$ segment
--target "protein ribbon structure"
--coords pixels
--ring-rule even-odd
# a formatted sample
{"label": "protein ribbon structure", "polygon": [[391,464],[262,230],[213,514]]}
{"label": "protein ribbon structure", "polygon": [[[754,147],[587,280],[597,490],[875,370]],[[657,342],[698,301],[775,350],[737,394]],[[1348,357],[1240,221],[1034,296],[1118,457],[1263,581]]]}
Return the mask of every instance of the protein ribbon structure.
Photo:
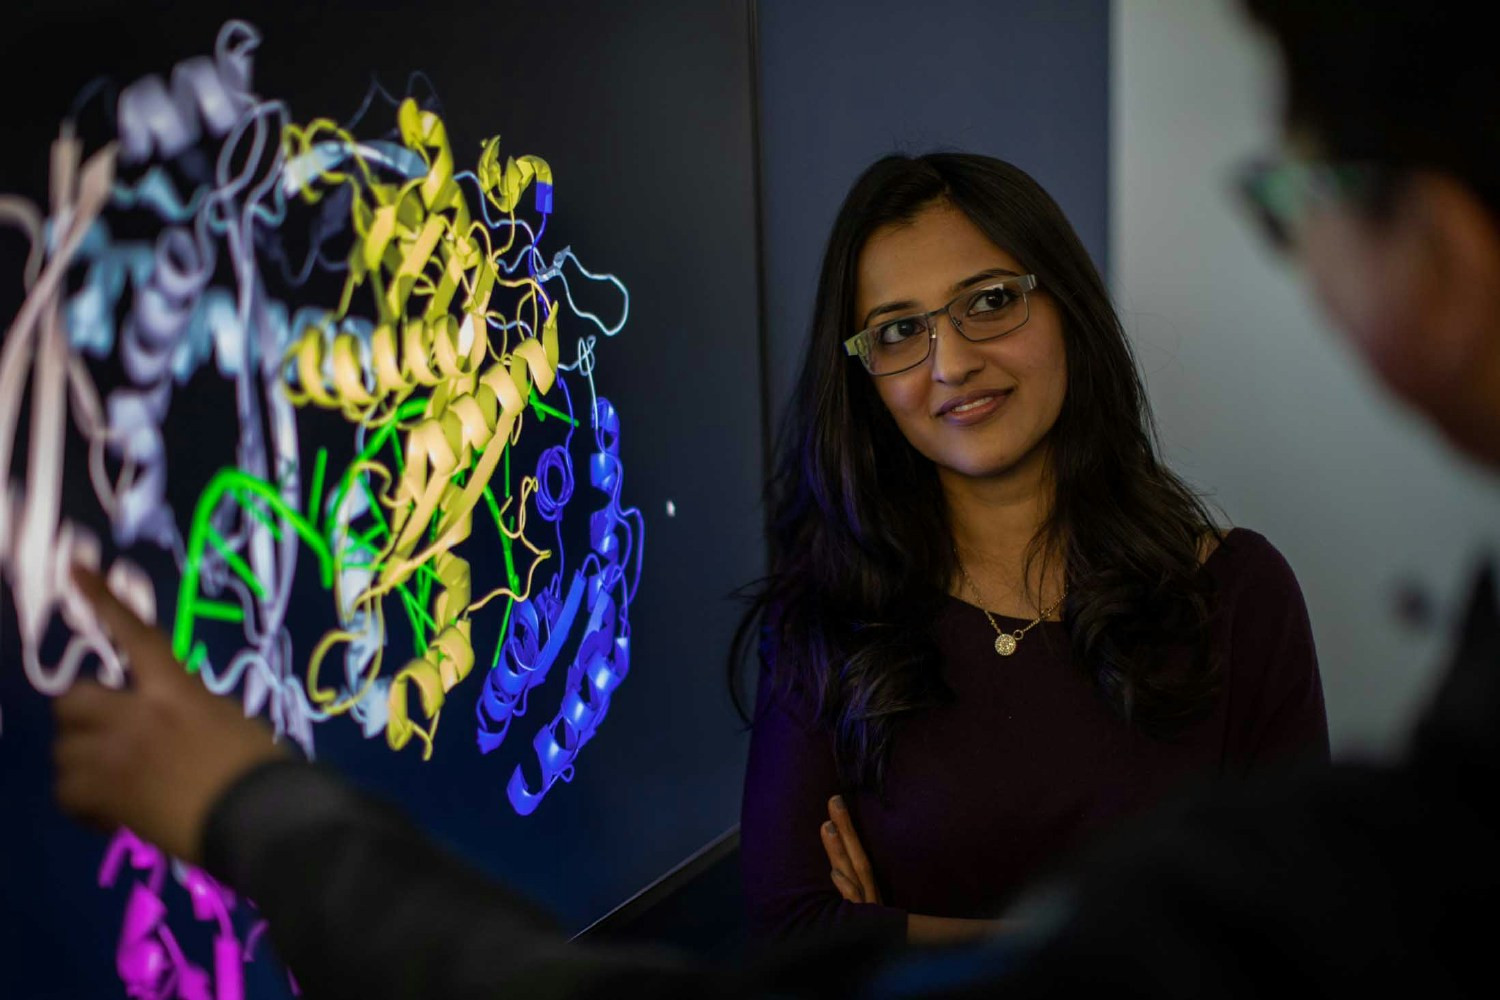
{"label": "protein ribbon structure", "polygon": [[[629,609],[640,583],[644,518],[624,501],[620,411],[595,389],[600,343],[624,330],[630,298],[620,279],[586,269],[568,246],[546,257],[541,248],[555,201],[552,167],[538,156],[502,157],[499,137],[485,139],[471,168],[460,164],[434,102],[373,89],[352,119],[293,122],[285,102],[256,95],[251,78],[260,33],[244,21],[223,25],[212,52],[127,84],[111,104],[97,86],[79,98],[104,102],[111,134],[91,143],[71,116],[51,147],[48,204],[0,194],[0,222],[28,239],[23,301],[0,343],[0,575],[15,609],[23,669],[36,692],[57,696],[90,667],[104,684],[123,684],[124,669],[71,585],[74,562],[104,570],[111,589],[146,619],[166,628],[183,667],[314,755],[316,725],[348,714],[364,736],[432,758],[442,710],[468,682],[479,751],[493,753],[558,662],[567,662],[560,707],[534,731],[535,780],[516,765],[504,788],[515,813],[530,815],[559,780],[567,782],[629,670]],[[238,999],[260,925],[236,931],[233,893],[120,831],[101,866],[101,885],[136,871],[116,963],[130,997]],[[172,477],[175,439],[200,440],[173,427],[174,400],[206,380],[217,386],[228,431],[217,471],[185,492]],[[212,962],[195,966],[165,926],[167,873],[187,891],[196,919],[218,926]],[[297,580],[315,579],[328,596],[321,635],[303,636],[289,619]],[[65,469],[87,470],[89,513],[108,536],[85,529],[78,491],[64,491]],[[308,424],[345,427],[342,440],[309,446]],[[617,319],[605,320],[579,302],[617,300]],[[485,540],[499,558],[475,564],[472,547]],[[171,579],[143,566],[172,565]]]}

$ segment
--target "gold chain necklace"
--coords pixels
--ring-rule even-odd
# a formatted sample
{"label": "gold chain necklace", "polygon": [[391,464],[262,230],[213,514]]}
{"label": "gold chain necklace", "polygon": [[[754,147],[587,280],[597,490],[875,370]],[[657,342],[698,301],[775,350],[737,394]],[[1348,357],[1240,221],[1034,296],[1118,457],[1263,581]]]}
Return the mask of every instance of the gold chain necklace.
{"label": "gold chain necklace", "polygon": [[1008,657],[1016,651],[1019,641],[1024,638],[1027,632],[1048,618],[1062,604],[1067,592],[1066,587],[1055,603],[1042,612],[1040,616],[1024,627],[1009,633],[1002,631],[989,610],[984,607],[985,602],[974,582],[967,572],[961,559],[958,559],[959,569],[965,581],[979,602],[981,610],[997,634],[994,647],[997,654]]}

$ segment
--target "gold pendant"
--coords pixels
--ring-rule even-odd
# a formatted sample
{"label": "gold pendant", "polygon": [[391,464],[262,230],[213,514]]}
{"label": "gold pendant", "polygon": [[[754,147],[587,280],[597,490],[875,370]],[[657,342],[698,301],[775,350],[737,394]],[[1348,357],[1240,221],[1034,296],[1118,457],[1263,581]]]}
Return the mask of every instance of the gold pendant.
{"label": "gold pendant", "polygon": [[1009,656],[1013,654],[1017,647],[1017,642],[1013,635],[1009,634],[999,634],[996,639],[994,645],[996,653],[1002,656]]}

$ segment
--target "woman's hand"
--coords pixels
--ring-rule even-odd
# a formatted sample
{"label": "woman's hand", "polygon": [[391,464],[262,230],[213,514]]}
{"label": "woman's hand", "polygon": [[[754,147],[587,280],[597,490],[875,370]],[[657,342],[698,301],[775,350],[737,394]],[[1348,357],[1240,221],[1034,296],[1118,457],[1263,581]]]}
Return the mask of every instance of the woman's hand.
{"label": "woman's hand", "polygon": [[73,579],[128,666],[129,687],[115,691],[92,681],[80,681],[54,702],[57,731],[54,750],[56,796],[65,813],[108,830],[123,825],[182,860],[199,865],[203,830],[209,811],[232,782],[260,762],[288,754],[261,721],[246,718],[237,702],[213,695],[174,658],[167,636],[147,625],[110,593],[101,576],[76,568]]}
{"label": "woman's hand", "polygon": [[841,796],[835,796],[829,800],[829,821],[822,825],[823,843],[831,865],[831,877],[837,889],[845,900],[856,903],[881,903],[880,893],[866,854],[855,832],[851,816]]}
{"label": "woman's hand", "polygon": [[[834,796],[828,803],[830,820],[821,826],[822,840],[832,868],[831,878],[843,898],[848,902],[882,904],[882,899],[866,854],[854,829],[852,818],[841,796]],[[930,945],[945,945],[971,942],[1015,930],[1016,922],[1008,920],[986,920],[907,914],[907,940],[909,944]]]}

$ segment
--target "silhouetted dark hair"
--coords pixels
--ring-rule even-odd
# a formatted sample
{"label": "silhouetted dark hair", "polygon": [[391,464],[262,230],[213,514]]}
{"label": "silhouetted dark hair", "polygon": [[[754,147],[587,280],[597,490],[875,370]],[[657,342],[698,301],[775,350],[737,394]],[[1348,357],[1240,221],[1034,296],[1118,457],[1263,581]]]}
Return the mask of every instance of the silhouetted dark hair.
{"label": "silhouetted dark hair", "polygon": [[[935,154],[880,159],[855,182],[838,214],[824,255],[807,355],[780,434],[774,474],[767,488],[771,563],[736,634],[730,658],[731,684],[743,715],[736,677],[756,639],[773,684],[792,692],[834,730],[840,779],[849,787],[880,787],[897,717],[947,700],[930,628],[957,568],[936,467],[906,441],[863,368],[843,352],[841,342],[855,332],[856,266],[860,250],[875,230],[907,221],[942,198],[964,213],[993,243],[1016,257],[1060,307],[1067,362],[1066,397],[1049,439],[1056,503],[1028,558],[1065,551],[1069,597],[1063,611],[1075,658],[1119,715],[1151,734],[1167,737],[1210,707],[1220,679],[1205,642],[1210,596],[1199,563],[1200,544],[1214,524],[1203,503],[1157,459],[1152,421],[1135,363],[1100,276],[1061,210],[1030,176],[1004,161],[975,155]],[[1186,643],[1196,650],[1171,674],[1164,649]]]}
{"label": "silhouetted dark hair", "polygon": [[1286,125],[1313,133],[1335,158],[1373,161],[1401,173],[1420,168],[1435,169],[1465,182],[1495,214],[1500,214],[1500,59],[1496,56],[1491,10],[1487,4],[1394,2],[1383,0],[1243,0],[1250,17],[1272,35],[1281,52],[1286,82],[1283,113]]}

